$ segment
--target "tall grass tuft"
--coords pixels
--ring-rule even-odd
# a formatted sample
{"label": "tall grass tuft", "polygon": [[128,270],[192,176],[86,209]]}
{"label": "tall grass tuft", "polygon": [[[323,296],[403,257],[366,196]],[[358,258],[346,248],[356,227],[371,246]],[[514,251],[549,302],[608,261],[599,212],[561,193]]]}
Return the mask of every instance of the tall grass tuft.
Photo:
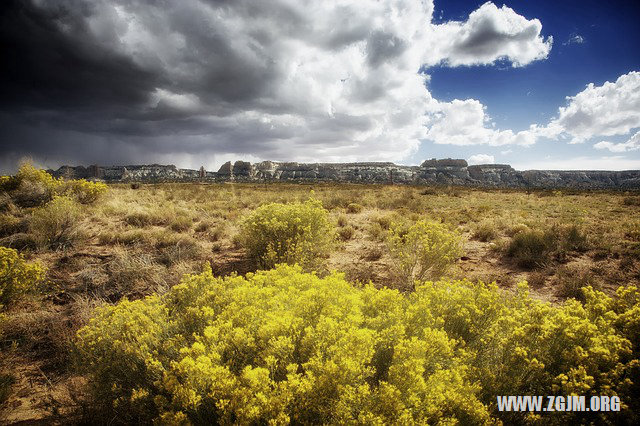
{"label": "tall grass tuft", "polygon": [[58,196],[44,206],[35,210],[30,220],[30,231],[34,236],[39,247],[43,249],[64,249],[72,246],[80,239],[79,224],[81,215],[80,210],[76,202],[70,198],[65,196]]}

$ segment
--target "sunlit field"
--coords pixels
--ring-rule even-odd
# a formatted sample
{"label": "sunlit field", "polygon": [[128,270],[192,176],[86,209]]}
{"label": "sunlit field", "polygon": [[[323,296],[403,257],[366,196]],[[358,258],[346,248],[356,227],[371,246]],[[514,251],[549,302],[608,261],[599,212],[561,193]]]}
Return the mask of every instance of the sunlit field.
{"label": "sunlit field", "polygon": [[[640,329],[640,194],[618,192],[528,191],[389,185],[285,184],[100,184],[58,181],[27,167],[16,177],[3,177],[0,195],[0,328],[0,371],[1,423],[28,420],[83,422],[198,424],[304,424],[525,423],[607,422],[632,424],[638,420]],[[497,411],[496,397],[503,395],[619,395],[622,411],[598,414],[581,412],[525,413]]]}

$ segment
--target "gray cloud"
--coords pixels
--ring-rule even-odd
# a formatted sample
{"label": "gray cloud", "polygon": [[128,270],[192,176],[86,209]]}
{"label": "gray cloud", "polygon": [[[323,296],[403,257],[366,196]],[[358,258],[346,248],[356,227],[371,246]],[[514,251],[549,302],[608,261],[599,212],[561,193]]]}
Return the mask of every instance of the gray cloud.
{"label": "gray cloud", "polygon": [[416,150],[426,133],[426,113],[439,106],[424,86],[426,77],[418,72],[422,65],[432,63],[429,52],[442,52],[450,64],[492,60],[496,53],[522,65],[540,56],[529,51],[531,40],[539,42],[539,21],[517,21],[522,28],[517,34],[505,34],[489,20],[470,17],[469,24],[440,46],[434,46],[450,29],[432,24],[432,1],[387,0],[375,1],[344,0],[338,4],[315,1],[310,2],[229,0],[138,1],[128,0],[4,0],[0,16],[0,43],[5,53],[0,66],[0,153],[5,160],[29,154],[53,167],[63,163],[127,163],[161,161],[196,167],[202,164],[212,167],[228,156],[308,161],[401,160]]}
{"label": "gray cloud", "polygon": [[506,43],[526,41],[538,35],[540,29],[534,24],[528,25],[519,32],[510,34],[504,31],[497,26],[495,21],[490,19],[482,19],[474,23],[464,38],[455,44],[454,52],[467,55],[471,54],[475,55],[479,53],[483,55],[492,55],[498,48]]}
{"label": "gray cloud", "polygon": [[386,33],[381,31],[374,31],[367,40],[367,57],[369,65],[373,67],[377,67],[383,63],[394,59],[401,55],[406,49],[406,44],[404,41],[393,34]]}

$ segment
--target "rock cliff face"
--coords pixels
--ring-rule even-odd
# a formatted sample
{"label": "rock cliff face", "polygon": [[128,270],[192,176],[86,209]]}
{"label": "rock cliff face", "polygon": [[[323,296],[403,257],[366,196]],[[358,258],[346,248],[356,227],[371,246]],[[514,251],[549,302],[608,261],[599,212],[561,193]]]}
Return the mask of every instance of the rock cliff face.
{"label": "rock cliff face", "polygon": [[329,163],[306,163],[265,161],[254,164],[242,161],[227,162],[216,172],[203,170],[179,169],[172,165],[88,166],[64,166],[50,173],[57,177],[96,179],[112,182],[187,182],[194,181],[217,182],[272,182],[276,181],[291,182],[339,182],[362,183],[429,184],[523,188],[570,188],[593,189],[640,189],[640,171],[546,171],[540,170],[516,171],[510,165],[494,164],[469,166],[465,160],[455,159],[430,159],[417,166],[402,166],[387,162]]}

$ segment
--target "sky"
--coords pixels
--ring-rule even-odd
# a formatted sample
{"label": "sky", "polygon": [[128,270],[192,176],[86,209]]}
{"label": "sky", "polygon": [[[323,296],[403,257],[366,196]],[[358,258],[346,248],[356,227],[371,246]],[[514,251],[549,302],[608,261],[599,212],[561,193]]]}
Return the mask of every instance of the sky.
{"label": "sky", "polygon": [[24,157],[50,169],[65,164],[174,164],[180,167],[216,169],[227,160],[320,162],[387,161],[416,166],[428,158],[465,158],[470,164],[507,163],[518,169],[588,169],[619,170],[640,169],[640,3],[634,1],[515,0],[502,2],[407,0],[48,0],[2,0],[0,10],[0,173],[12,172]]}

